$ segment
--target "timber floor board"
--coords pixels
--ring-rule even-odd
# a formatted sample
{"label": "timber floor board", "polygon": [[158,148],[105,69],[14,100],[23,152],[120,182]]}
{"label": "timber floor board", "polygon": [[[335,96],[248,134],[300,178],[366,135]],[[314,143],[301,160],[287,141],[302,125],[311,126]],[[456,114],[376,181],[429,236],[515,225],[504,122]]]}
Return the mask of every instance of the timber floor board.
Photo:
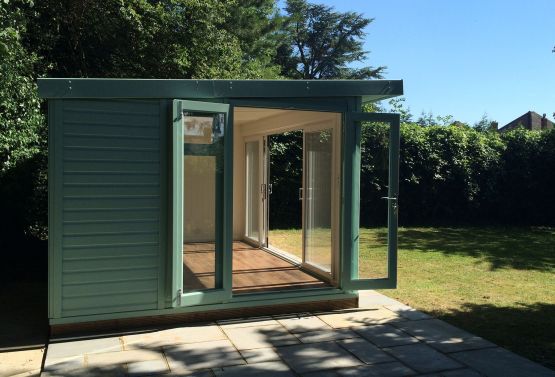
{"label": "timber floor board", "polygon": [[[288,290],[292,289],[326,287],[328,284],[309,274],[292,264],[265,251],[242,242],[233,242],[233,293],[248,293],[275,290]],[[213,243],[189,243],[184,245],[183,263],[184,267],[184,291],[214,288],[215,252]]]}

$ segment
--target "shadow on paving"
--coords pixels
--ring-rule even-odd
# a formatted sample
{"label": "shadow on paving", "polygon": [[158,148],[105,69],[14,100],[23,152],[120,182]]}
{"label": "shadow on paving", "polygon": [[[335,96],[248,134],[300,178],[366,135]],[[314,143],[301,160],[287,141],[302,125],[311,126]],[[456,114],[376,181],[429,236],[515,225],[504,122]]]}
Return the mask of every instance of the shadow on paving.
{"label": "shadow on paving", "polygon": [[5,240],[0,246],[2,253],[2,262],[0,268],[0,283],[2,287],[0,291],[0,305],[3,309],[0,313],[0,352],[10,350],[40,348],[44,346],[48,337],[47,289],[47,241],[22,240],[18,242],[7,243]]}
{"label": "shadow on paving", "polygon": [[[519,270],[527,270],[550,271],[555,269],[555,229],[538,227],[516,228],[507,227],[473,228],[466,227],[462,228],[399,228],[399,249],[414,250],[422,252],[440,252],[445,254],[454,255],[470,256],[488,262],[491,270],[503,268],[511,268]],[[386,229],[375,230],[378,242],[384,244],[387,239]]]}
{"label": "shadow on paving", "polygon": [[521,304],[515,307],[500,307],[489,304],[482,305],[467,303],[459,310],[455,310],[448,313],[431,313],[436,317],[499,345],[549,368],[555,370],[555,304],[537,303],[529,305]]}

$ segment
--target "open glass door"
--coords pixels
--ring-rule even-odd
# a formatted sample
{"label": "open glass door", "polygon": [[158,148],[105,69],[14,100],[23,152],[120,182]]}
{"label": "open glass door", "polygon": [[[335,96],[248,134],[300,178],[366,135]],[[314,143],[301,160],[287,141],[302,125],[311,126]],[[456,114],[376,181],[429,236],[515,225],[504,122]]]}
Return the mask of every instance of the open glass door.
{"label": "open glass door", "polygon": [[335,265],[333,258],[334,245],[336,229],[334,222],[336,215],[334,203],[335,181],[334,176],[336,172],[334,161],[334,147],[336,135],[333,127],[312,127],[304,130],[303,151],[304,149],[303,192],[303,265],[317,273],[329,279],[334,275],[332,269]]}
{"label": "open glass door", "polygon": [[[342,275],[342,287],[349,290],[395,288],[397,280],[397,246],[398,200],[399,144],[399,135],[400,119],[398,114],[361,113],[347,113],[345,133],[344,173],[344,207],[342,217],[343,238]],[[361,169],[366,170],[372,179],[361,181]]]}
{"label": "open glass door", "polygon": [[231,298],[231,179],[228,166],[231,152],[231,137],[225,137],[229,132],[227,121],[229,105],[224,104],[179,100],[173,102],[173,182],[172,187],[173,247],[173,306],[187,306],[220,302]]}
{"label": "open glass door", "polygon": [[264,173],[263,138],[258,136],[245,141],[245,200],[246,204],[245,211],[245,237],[251,242],[259,246],[264,246],[266,241],[265,220],[264,222],[265,211],[263,210],[264,202],[267,198],[266,184],[264,182]]}

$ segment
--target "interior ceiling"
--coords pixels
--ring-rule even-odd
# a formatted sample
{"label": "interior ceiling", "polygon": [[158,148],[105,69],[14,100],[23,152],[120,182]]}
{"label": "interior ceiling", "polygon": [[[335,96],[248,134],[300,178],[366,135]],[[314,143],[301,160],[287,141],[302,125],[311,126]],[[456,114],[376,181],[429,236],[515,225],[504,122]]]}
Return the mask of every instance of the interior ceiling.
{"label": "interior ceiling", "polygon": [[238,124],[242,124],[261,120],[267,118],[274,117],[279,115],[283,115],[294,110],[273,109],[267,108],[260,108],[238,107],[234,107],[234,123]]}

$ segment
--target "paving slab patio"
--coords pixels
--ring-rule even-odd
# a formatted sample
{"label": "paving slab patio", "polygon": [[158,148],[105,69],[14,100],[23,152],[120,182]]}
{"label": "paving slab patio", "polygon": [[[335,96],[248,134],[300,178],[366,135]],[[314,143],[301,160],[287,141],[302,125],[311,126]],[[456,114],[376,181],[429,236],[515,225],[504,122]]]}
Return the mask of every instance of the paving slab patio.
{"label": "paving slab patio", "polygon": [[555,377],[555,372],[503,349],[488,341],[417,311],[377,292],[363,291],[361,295],[362,308],[323,313],[302,313],[287,315],[237,319],[197,325],[190,325],[94,339],[54,339],[47,349],[42,376],[139,376],[246,377],[250,376],[277,377],[352,377],[367,376],[400,377],[406,376],[451,377],[502,376]]}

